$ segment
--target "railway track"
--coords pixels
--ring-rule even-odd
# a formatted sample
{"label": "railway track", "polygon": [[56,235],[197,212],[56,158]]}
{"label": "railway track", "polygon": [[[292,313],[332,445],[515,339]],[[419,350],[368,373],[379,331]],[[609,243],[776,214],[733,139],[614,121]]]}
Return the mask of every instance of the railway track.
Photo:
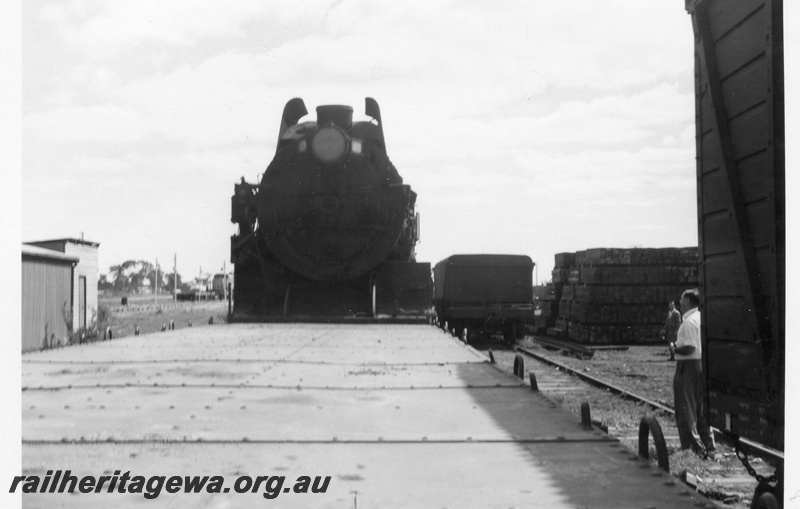
{"label": "railway track", "polygon": [[[661,426],[670,456],[672,473],[711,497],[737,508],[749,507],[749,499],[758,483],[736,456],[733,444],[717,431],[719,456],[715,462],[702,461],[691,453],[680,451],[680,442],[674,422],[674,411],[671,405],[607,380],[601,375],[591,374],[557,359],[551,354],[518,345],[514,350],[482,350],[491,355],[502,369],[514,374],[519,355],[523,357],[524,383],[535,383],[539,391],[580,415],[582,403],[590,402],[591,422],[633,450],[637,450],[639,421],[645,415],[655,416]],[[758,475],[768,478],[775,473],[774,462],[783,459],[782,453],[742,439],[743,446],[756,458],[751,460]]]}
{"label": "railway track", "polygon": [[611,392],[629,400],[645,404],[654,410],[660,410],[674,415],[674,409],[654,400],[649,399],[634,392],[596,377],[572,368],[564,364],[558,362],[546,356],[537,353],[529,348],[517,347],[516,350],[543,363],[553,366],[564,372],[577,377],[587,382],[592,385]]}
{"label": "railway track", "polygon": [[[669,414],[674,418],[674,408],[663,403],[646,397],[628,389],[572,368],[549,357],[538,353],[528,348],[517,347],[516,350],[540,362],[554,366],[564,372],[577,377],[592,385],[608,391],[635,402],[644,404],[655,410],[660,410]],[[741,437],[741,443],[753,453],[770,460],[783,461],[785,457],[783,453]],[[726,438],[720,430],[713,428],[720,437]]]}

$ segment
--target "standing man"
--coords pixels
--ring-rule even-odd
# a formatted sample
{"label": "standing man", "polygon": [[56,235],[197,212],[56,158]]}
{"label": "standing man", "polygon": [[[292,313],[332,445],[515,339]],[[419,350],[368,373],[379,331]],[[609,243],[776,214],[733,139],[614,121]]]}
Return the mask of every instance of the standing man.
{"label": "standing man", "polygon": [[670,362],[675,360],[674,344],[677,340],[677,333],[682,321],[680,312],[676,309],[676,305],[675,301],[670,301],[668,313],[664,326],[660,332],[661,338],[667,340],[669,346]]}
{"label": "standing man", "polygon": [[682,322],[677,333],[677,339],[673,346],[676,359],[676,370],[673,383],[675,414],[682,449],[688,449],[712,459],[716,457],[714,438],[708,422],[707,411],[704,395],[704,382],[702,370],[701,316],[698,308],[700,301],[698,289],[690,289],[683,292],[679,305],[683,311]]}

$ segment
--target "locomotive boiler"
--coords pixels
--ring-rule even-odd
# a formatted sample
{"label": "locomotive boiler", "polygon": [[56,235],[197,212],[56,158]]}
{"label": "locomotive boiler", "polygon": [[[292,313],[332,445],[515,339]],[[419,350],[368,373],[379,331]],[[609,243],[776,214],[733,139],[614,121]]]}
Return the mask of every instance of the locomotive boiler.
{"label": "locomotive boiler", "polygon": [[353,122],[353,107],[340,105],[317,106],[317,121],[298,122],[308,113],[302,99],[294,98],[286,104],[281,120],[275,156],[257,185],[242,181],[234,186],[231,221],[238,224],[238,232],[231,238],[231,261],[234,265],[233,311],[231,319],[240,321],[406,319],[423,317],[430,304],[430,263],[416,263],[415,246],[419,239],[419,217],[415,210],[416,194],[406,185],[387,155],[380,110],[376,100],[367,97],[365,113],[371,120]]}

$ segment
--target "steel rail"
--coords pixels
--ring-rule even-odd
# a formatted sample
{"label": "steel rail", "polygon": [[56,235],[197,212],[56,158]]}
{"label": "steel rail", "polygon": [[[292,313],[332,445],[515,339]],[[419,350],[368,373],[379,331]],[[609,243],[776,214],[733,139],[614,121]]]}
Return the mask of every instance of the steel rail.
{"label": "steel rail", "polygon": [[516,350],[521,352],[542,362],[556,367],[582,379],[595,386],[608,390],[613,393],[618,394],[625,398],[638,402],[642,402],[653,408],[667,412],[674,415],[674,410],[666,405],[650,400],[645,397],[623,388],[609,383],[608,382],[582,372],[525,348],[517,347]]}
{"label": "steel rail", "polygon": [[[608,390],[625,398],[633,401],[648,404],[651,408],[661,410],[668,413],[673,416],[675,412],[673,408],[648,399],[633,392],[582,372],[525,348],[516,346],[515,350],[523,353],[541,362],[558,368],[568,373],[584,380],[594,386]],[[784,461],[784,452],[769,448],[761,444],[754,442],[743,437],[739,437],[740,443],[745,446],[758,455],[775,459],[780,461]],[[725,439],[729,439],[729,434],[712,426],[712,430]]]}

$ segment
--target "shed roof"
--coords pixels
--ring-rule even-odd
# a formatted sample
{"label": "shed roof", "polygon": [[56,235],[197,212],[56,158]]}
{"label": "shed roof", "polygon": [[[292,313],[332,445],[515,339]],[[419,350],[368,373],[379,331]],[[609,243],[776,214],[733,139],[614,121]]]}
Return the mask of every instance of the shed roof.
{"label": "shed roof", "polygon": [[22,243],[22,256],[28,256],[58,260],[75,263],[79,262],[79,259],[75,257],[66,255],[57,251],[27,244]]}
{"label": "shed roof", "polygon": [[54,242],[59,242],[89,245],[90,246],[97,247],[101,244],[99,242],[87,241],[89,240],[74,238],[56,238],[54,239],[48,239],[39,241],[35,241],[27,242],[27,244],[40,244]]}

